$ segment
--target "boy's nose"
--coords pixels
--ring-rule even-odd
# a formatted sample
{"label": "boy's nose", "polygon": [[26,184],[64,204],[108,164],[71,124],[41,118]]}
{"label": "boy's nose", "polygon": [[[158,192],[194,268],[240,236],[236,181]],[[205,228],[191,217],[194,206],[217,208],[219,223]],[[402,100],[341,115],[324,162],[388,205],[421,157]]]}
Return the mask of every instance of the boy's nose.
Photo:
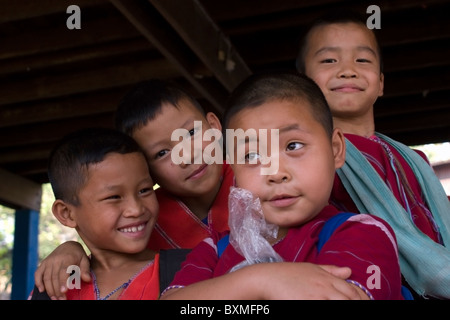
{"label": "boy's nose", "polygon": [[347,79],[348,78],[355,78],[359,75],[358,74],[354,68],[348,64],[344,64],[340,70],[339,69],[338,76],[339,78],[343,78]]}
{"label": "boy's nose", "polygon": [[358,74],[352,61],[342,61],[340,65],[340,68],[338,72],[338,77],[341,78],[355,78],[359,75]]}
{"label": "boy's nose", "polygon": [[131,217],[135,216],[139,216],[143,214],[144,210],[144,206],[139,198],[134,198],[129,200],[126,205],[127,205],[126,209],[124,211],[124,216]]}
{"label": "boy's nose", "polygon": [[340,79],[341,78],[356,78],[357,76],[358,75],[354,72],[346,71],[339,74]]}
{"label": "boy's nose", "polygon": [[282,183],[289,182],[291,179],[291,175],[289,174],[285,171],[278,170],[278,172],[277,173],[272,175],[268,175],[268,182],[271,183]]}

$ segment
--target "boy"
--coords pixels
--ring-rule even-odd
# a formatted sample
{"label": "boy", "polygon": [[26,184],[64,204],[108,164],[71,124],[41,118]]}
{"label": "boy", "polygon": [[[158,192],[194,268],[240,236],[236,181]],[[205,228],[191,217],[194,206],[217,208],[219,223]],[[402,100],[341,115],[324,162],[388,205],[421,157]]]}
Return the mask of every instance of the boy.
{"label": "boy", "polygon": [[[147,244],[158,216],[158,204],[144,154],[133,139],[118,131],[98,128],[82,130],[65,137],[55,148],[50,155],[48,171],[49,178],[55,197],[52,209],[54,216],[65,226],[75,228],[91,253],[90,258],[91,274],[93,279],[92,283],[80,282],[82,288],[67,290],[67,300],[104,300],[157,299],[159,295],[159,254],[147,248]],[[43,299],[36,289],[32,293],[31,299]]]}
{"label": "boy", "polygon": [[[221,234],[215,233],[196,247],[188,256],[171,285],[162,293],[162,299],[232,299],[272,298],[271,289],[280,285],[269,279],[255,289],[251,273],[247,272],[247,266],[236,271],[230,270],[242,261],[256,262],[269,260],[332,265],[351,268],[351,275],[347,280],[357,291],[361,299],[401,299],[401,277],[395,236],[390,226],[381,219],[367,214],[353,215],[341,224],[318,252],[319,233],[326,221],[338,214],[338,210],[328,204],[336,169],[343,165],[345,158],[345,140],[340,128],[333,129],[331,114],[322,92],[313,81],[304,76],[289,74],[254,75],[241,84],[232,94],[224,122],[224,128],[235,130],[255,130],[257,143],[266,143],[272,160],[278,159],[278,171],[262,175],[263,161],[269,154],[251,144],[254,137],[241,137],[234,141],[227,141],[227,154],[232,144],[234,152],[230,163],[233,169],[237,188],[232,189],[230,196],[230,243],[219,257]],[[307,299],[315,288],[309,283],[299,284],[304,280],[292,277],[291,282],[298,282],[299,289],[294,296],[285,296],[290,299]],[[369,286],[367,269],[374,266],[378,269],[379,285]],[[259,215],[267,224],[278,227],[278,231],[270,236],[262,234],[261,229],[266,230],[266,226],[259,227]],[[279,144],[273,144],[272,139],[262,134],[262,130],[270,130],[273,135],[279,133]],[[259,200],[260,210],[253,200],[246,199],[246,192],[250,192]],[[345,289],[330,297],[336,299],[346,299]],[[273,263],[273,273],[282,272],[277,263]],[[238,157],[239,148],[243,148],[242,159]],[[263,263],[252,267],[260,268],[268,265]],[[257,255],[259,248],[267,254]],[[232,288],[239,282],[239,291]],[[275,252],[266,256],[272,247]]]}
{"label": "boy", "polygon": [[377,98],[383,94],[384,78],[380,50],[374,33],[366,27],[365,23],[357,16],[339,13],[319,20],[310,28],[303,40],[297,61],[298,71],[311,77],[321,88],[330,106],[333,117],[334,126],[342,129],[345,134],[347,146],[347,155],[346,164],[337,171],[338,175],[332,192],[331,201],[343,209],[358,212],[369,212],[385,219],[395,230],[399,245],[402,272],[408,283],[419,296],[450,298],[450,251],[444,246],[450,244],[450,207],[448,199],[440,183],[422,153],[419,155],[407,147],[387,137],[375,132],[373,106]]}
{"label": "boy", "polygon": [[[198,164],[192,159],[176,166],[171,158],[171,151],[180,141],[172,141],[172,133],[177,129],[184,128],[192,135],[196,134],[202,137],[205,131],[212,128],[221,130],[220,120],[212,113],[205,113],[196,100],[174,84],[155,79],[141,82],[126,95],[119,104],[116,114],[116,128],[135,139],[144,151],[152,177],[160,187],[156,191],[160,207],[160,214],[149,242],[149,248],[155,250],[175,248],[192,248],[208,235],[210,230],[224,231],[228,229],[228,193],[233,181],[233,172],[227,163]],[[91,281],[88,270],[89,263],[81,245],[75,242],[66,242],[54,250],[41,264],[35,274],[35,283],[41,291],[46,288],[48,293],[55,298],[63,298],[67,276],[66,271],[68,265],[80,265],[83,281]],[[207,148],[212,141],[201,144],[201,154]],[[202,123],[202,131],[193,125],[196,120]],[[52,270],[58,270],[58,275],[52,274]]]}

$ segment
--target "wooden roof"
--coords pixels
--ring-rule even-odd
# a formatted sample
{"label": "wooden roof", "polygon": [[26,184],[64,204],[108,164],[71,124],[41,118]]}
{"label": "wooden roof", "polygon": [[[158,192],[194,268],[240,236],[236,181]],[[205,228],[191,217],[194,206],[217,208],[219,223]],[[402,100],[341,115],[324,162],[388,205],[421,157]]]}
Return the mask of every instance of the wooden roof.
{"label": "wooden roof", "polygon": [[[47,158],[56,141],[66,134],[79,128],[99,125],[113,127],[113,114],[120,98],[138,81],[155,77],[174,80],[196,96],[207,110],[222,114],[226,96],[240,81],[253,72],[276,69],[294,69],[298,42],[308,23],[327,11],[339,8],[359,9],[363,14],[371,3],[381,8],[381,28],[379,38],[383,53],[385,69],[385,94],[375,105],[376,129],[409,145],[450,141],[450,1],[386,0],[382,1],[294,0],[81,0],[74,1],[58,0],[0,0],[0,140],[0,169],[38,184],[47,182],[46,169]],[[77,4],[81,11],[81,29],[67,29],[66,22],[71,15],[65,12],[70,4]]]}

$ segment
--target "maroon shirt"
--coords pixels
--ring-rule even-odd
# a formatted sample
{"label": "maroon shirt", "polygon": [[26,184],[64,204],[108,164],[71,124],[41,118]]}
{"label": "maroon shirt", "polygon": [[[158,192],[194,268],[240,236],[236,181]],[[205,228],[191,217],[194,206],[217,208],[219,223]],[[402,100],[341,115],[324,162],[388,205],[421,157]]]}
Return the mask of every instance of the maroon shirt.
{"label": "maroon shirt", "polygon": [[[391,146],[377,137],[367,138],[351,134],[345,134],[345,137],[364,155],[388,186],[401,205],[406,209],[408,204],[411,211],[411,217],[415,224],[420,230],[434,241],[439,242],[439,234],[433,220],[432,215],[425,201],[419,184],[414,173],[403,157]],[[341,210],[353,212],[359,212],[340,180],[338,175],[336,174],[330,202]],[[392,167],[390,156],[391,151],[396,169],[404,190],[404,197],[397,184],[396,173]],[[429,163],[422,151],[414,150],[420,155]]]}
{"label": "maroon shirt", "polygon": [[[317,251],[318,235],[326,220],[339,212],[334,206],[327,206],[313,219],[302,226],[291,228],[283,239],[273,245],[274,250],[286,261],[293,262],[306,262],[351,267],[352,273],[349,279],[355,281],[368,291],[376,299],[403,299],[401,292],[401,278],[396,239],[393,231],[389,225],[381,219],[375,216],[364,214],[358,214],[351,217],[338,227],[319,252]],[[236,252],[232,245],[228,245],[219,260],[217,252],[217,242],[223,235],[213,231],[212,237],[202,241],[187,257],[180,270],[175,276],[170,286],[184,285],[183,286],[222,275],[226,273],[235,265],[244,260],[242,256]],[[375,265],[380,272],[376,275],[378,284],[370,278],[374,272],[370,267]]]}

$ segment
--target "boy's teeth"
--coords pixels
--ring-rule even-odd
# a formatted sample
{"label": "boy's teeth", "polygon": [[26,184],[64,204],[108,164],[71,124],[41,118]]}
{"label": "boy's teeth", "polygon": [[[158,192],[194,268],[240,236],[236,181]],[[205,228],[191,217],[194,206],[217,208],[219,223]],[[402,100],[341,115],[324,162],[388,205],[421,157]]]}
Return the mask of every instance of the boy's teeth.
{"label": "boy's teeth", "polygon": [[136,232],[140,231],[144,229],[144,224],[142,224],[142,225],[130,227],[128,228],[124,228],[120,229],[120,231],[125,232]]}

